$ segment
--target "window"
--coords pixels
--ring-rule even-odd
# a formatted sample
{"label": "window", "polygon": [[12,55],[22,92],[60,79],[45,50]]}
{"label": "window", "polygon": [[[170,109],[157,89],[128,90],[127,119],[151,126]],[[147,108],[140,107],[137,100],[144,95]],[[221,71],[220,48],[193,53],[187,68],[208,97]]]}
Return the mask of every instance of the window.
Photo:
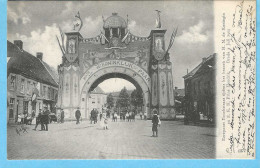
{"label": "window", "polygon": [[100,104],[100,97],[97,98],[98,104]]}
{"label": "window", "polygon": [[196,95],[196,82],[194,82],[193,91],[194,91],[194,95]]}
{"label": "window", "polygon": [[41,109],[41,102],[39,102],[39,112]]}
{"label": "window", "polygon": [[25,85],[24,87],[25,83],[25,79],[21,79],[21,93],[24,93]]}
{"label": "window", "polygon": [[15,76],[12,75],[11,78],[10,85],[13,90],[15,87],[15,78],[16,80]]}
{"label": "window", "polygon": [[54,99],[54,94],[55,96],[54,90],[55,89],[51,88],[51,99]]}
{"label": "window", "polygon": [[48,99],[51,99],[51,89],[52,88],[48,87]]}
{"label": "window", "polygon": [[10,104],[9,111],[9,118],[14,118],[14,105],[15,99],[14,98],[10,98],[10,102],[9,106]]}
{"label": "window", "polygon": [[30,92],[30,81],[27,81],[27,94],[31,93]]}
{"label": "window", "polygon": [[92,99],[92,104],[95,104],[95,97],[90,98]]}
{"label": "window", "polygon": [[46,86],[43,86],[43,92],[42,96],[45,97],[46,97]]}
{"label": "window", "polygon": [[36,84],[37,83],[33,82],[33,88],[36,88]]}
{"label": "window", "polygon": [[198,93],[201,94],[201,88],[200,84],[201,82],[199,80],[198,85]]}

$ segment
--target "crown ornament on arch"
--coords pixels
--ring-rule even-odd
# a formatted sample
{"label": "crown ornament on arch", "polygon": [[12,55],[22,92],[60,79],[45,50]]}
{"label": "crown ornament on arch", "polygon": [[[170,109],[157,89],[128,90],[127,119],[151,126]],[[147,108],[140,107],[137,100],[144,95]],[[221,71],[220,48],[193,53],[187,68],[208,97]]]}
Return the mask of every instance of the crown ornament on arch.
{"label": "crown ornament on arch", "polygon": [[80,16],[80,12],[78,10],[78,12],[75,16],[76,19],[73,21],[73,31],[75,31],[79,32],[81,29],[83,25],[83,22]]}

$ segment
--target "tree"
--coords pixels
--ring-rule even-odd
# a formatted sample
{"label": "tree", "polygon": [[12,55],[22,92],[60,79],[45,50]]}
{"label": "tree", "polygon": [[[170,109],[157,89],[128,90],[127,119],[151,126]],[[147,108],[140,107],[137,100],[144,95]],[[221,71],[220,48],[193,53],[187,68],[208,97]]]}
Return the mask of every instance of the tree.
{"label": "tree", "polygon": [[135,89],[131,94],[131,103],[135,108],[136,110],[138,107],[142,107],[143,105],[143,95],[141,90],[137,90]]}
{"label": "tree", "polygon": [[110,110],[113,106],[114,108],[114,99],[112,94],[110,93],[107,97],[107,106]]}
{"label": "tree", "polygon": [[126,108],[130,106],[130,98],[127,92],[127,89],[124,87],[120,92],[119,97],[116,103],[116,106],[122,108]]}

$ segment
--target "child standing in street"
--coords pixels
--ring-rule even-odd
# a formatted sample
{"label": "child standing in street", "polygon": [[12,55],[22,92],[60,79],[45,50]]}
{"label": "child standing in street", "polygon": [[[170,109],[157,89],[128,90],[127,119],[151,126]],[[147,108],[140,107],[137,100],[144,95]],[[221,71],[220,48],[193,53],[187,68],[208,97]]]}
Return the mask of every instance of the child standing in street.
{"label": "child standing in street", "polygon": [[157,114],[157,113],[155,110],[153,115],[152,122],[152,130],[153,134],[152,137],[156,137],[154,136],[158,137],[158,126],[159,120]]}

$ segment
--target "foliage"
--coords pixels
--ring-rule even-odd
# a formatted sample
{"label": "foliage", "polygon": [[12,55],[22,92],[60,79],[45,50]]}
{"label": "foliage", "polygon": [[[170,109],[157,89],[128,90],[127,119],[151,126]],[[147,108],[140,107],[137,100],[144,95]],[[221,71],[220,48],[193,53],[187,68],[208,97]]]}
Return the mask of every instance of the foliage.
{"label": "foliage", "polygon": [[137,108],[138,107],[142,107],[143,105],[143,95],[141,90],[137,90],[135,89],[131,94],[131,103],[135,108],[136,110]]}
{"label": "foliage", "polygon": [[116,107],[120,107],[121,109],[121,107],[126,108],[130,106],[130,98],[127,92],[127,89],[124,87],[120,92],[119,97],[116,103]]}
{"label": "foliage", "polygon": [[110,93],[107,97],[107,106],[110,110],[113,106],[114,108],[114,99],[112,94]]}

